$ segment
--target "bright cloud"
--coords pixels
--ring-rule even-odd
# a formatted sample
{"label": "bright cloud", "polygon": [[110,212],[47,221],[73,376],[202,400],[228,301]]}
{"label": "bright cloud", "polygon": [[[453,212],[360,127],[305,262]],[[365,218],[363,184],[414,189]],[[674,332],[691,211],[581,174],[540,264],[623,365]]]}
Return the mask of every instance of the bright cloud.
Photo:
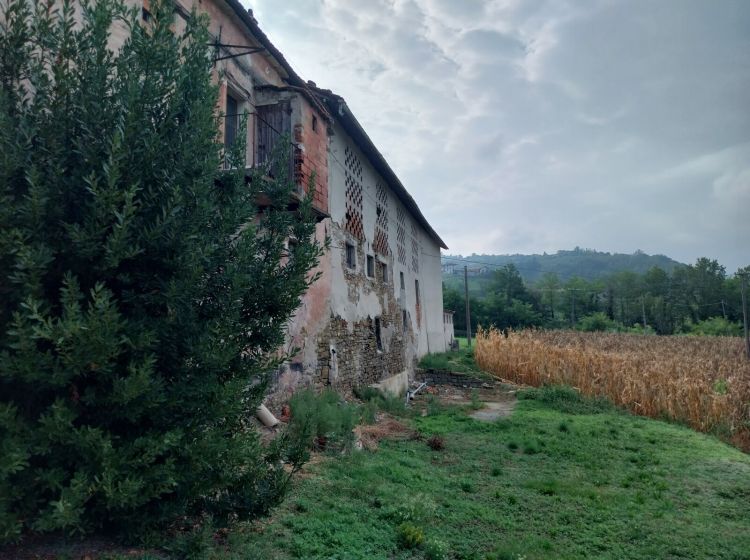
{"label": "bright cloud", "polygon": [[664,253],[687,262],[704,255],[719,259],[731,271],[750,262],[749,178],[750,112],[746,101],[750,83],[750,3],[740,0],[709,2],[701,0],[493,0],[243,0],[252,4],[260,24],[300,74],[343,96],[453,252],[539,252],[582,246],[612,251]]}

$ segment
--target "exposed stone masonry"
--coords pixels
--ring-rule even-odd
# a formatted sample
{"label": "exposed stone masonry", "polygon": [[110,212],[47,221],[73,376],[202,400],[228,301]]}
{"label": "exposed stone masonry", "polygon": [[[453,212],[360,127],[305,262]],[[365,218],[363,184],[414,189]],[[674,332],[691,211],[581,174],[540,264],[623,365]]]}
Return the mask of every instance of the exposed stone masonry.
{"label": "exposed stone masonry", "polygon": [[404,328],[402,308],[393,293],[392,263],[388,262],[388,278],[385,284],[377,273],[374,279],[365,275],[367,254],[364,242],[358,242],[357,247],[357,270],[352,270],[344,267],[347,283],[349,299],[353,302],[369,292],[375,292],[381,305],[380,324],[382,348],[378,350],[375,321],[376,317],[368,317],[351,324],[340,316],[331,316],[328,325],[318,336],[317,351],[318,365],[316,375],[318,383],[346,390],[361,385],[371,384],[400,373],[412,365],[405,363],[407,337],[414,337],[412,330]]}

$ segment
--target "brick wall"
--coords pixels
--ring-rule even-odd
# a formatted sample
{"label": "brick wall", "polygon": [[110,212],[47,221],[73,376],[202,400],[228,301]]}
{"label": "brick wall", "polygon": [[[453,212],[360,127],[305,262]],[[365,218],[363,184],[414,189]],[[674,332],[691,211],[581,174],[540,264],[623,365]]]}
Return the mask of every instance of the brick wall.
{"label": "brick wall", "polygon": [[418,369],[416,373],[416,379],[421,382],[425,382],[429,385],[449,385],[461,388],[469,387],[470,388],[479,388],[483,386],[485,382],[480,379],[458,372],[454,372],[445,370],[425,369]]}
{"label": "brick wall", "polygon": [[[315,174],[315,191],[313,197],[313,203],[316,208],[328,214],[328,137],[326,121],[309,103],[306,99],[301,99],[301,122],[295,124],[293,133],[294,141],[298,146],[295,150],[295,166],[296,182],[306,189],[311,176]],[[313,120],[316,120],[316,130],[313,130]]]}

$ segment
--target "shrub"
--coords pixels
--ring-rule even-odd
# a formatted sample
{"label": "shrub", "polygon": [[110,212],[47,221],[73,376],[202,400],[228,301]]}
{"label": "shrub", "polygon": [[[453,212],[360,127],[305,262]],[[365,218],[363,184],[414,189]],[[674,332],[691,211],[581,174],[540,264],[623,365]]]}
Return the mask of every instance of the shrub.
{"label": "shrub", "polygon": [[444,438],[438,435],[434,435],[427,439],[427,445],[434,451],[442,451],[445,447],[445,442]]}
{"label": "shrub", "polygon": [[291,417],[287,430],[290,441],[295,442],[295,447],[299,453],[304,453],[302,449],[316,448],[320,450],[339,451],[346,451],[350,450],[354,442],[353,430],[359,418],[357,407],[342,400],[339,394],[329,388],[318,394],[311,390],[305,389],[295,393],[290,401]]}
{"label": "shrub", "polygon": [[577,324],[577,329],[585,332],[604,331],[616,331],[620,327],[618,323],[611,319],[604,312],[596,312],[580,318]]}
{"label": "shrub", "polygon": [[742,336],[742,325],[738,322],[733,322],[721,317],[711,317],[711,318],[692,324],[688,324],[684,330],[689,334],[703,336]]}
{"label": "shrub", "polygon": [[373,387],[367,386],[355,387],[353,391],[355,396],[366,403],[392,415],[397,416],[405,416],[411,414],[411,410],[406,407],[405,400],[401,397],[385,393]]}
{"label": "shrub", "polygon": [[[219,522],[263,514],[282,497],[288,477],[280,465],[281,444],[265,448],[247,421],[264,395],[267,371],[276,366],[275,352],[284,340],[284,326],[314,276],[308,274],[319,257],[309,199],[295,215],[286,210],[293,186],[280,159],[270,182],[257,175],[246,184],[243,141],[227,156],[233,170],[221,171],[222,155],[216,141],[216,87],[212,85],[207,20],[194,13],[179,36],[173,30],[173,5],[167,1],[152,1],[149,27],[140,25],[140,10],[126,9],[120,0],[83,3],[80,15],[66,1],[59,10],[21,0],[8,0],[0,20],[0,273],[0,540],[16,539],[23,530],[85,533],[102,528],[137,532],[200,513]],[[129,38],[115,54],[107,48],[111,27],[116,21],[130,29]],[[300,240],[284,266],[279,266],[289,234]],[[262,188],[270,203],[260,215],[255,201]]]}
{"label": "shrub", "polygon": [[448,556],[449,549],[446,543],[436,540],[428,540],[423,547],[425,558],[428,560],[445,560]]}
{"label": "shrub", "polygon": [[425,537],[423,529],[409,522],[400,524],[397,530],[397,539],[400,547],[406,549],[412,549],[420,547],[423,544]]}

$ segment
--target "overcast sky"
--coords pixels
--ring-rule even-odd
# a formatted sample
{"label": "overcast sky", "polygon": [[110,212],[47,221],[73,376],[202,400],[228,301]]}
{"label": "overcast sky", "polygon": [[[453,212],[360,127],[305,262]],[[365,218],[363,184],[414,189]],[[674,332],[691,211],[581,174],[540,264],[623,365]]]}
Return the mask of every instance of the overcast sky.
{"label": "overcast sky", "polygon": [[453,254],[553,252],[578,246],[606,251],[662,253],[687,263],[703,255],[718,259],[731,273],[750,262],[750,0],[704,0],[496,0],[242,0],[254,10],[261,26],[301,76],[342,95]]}

